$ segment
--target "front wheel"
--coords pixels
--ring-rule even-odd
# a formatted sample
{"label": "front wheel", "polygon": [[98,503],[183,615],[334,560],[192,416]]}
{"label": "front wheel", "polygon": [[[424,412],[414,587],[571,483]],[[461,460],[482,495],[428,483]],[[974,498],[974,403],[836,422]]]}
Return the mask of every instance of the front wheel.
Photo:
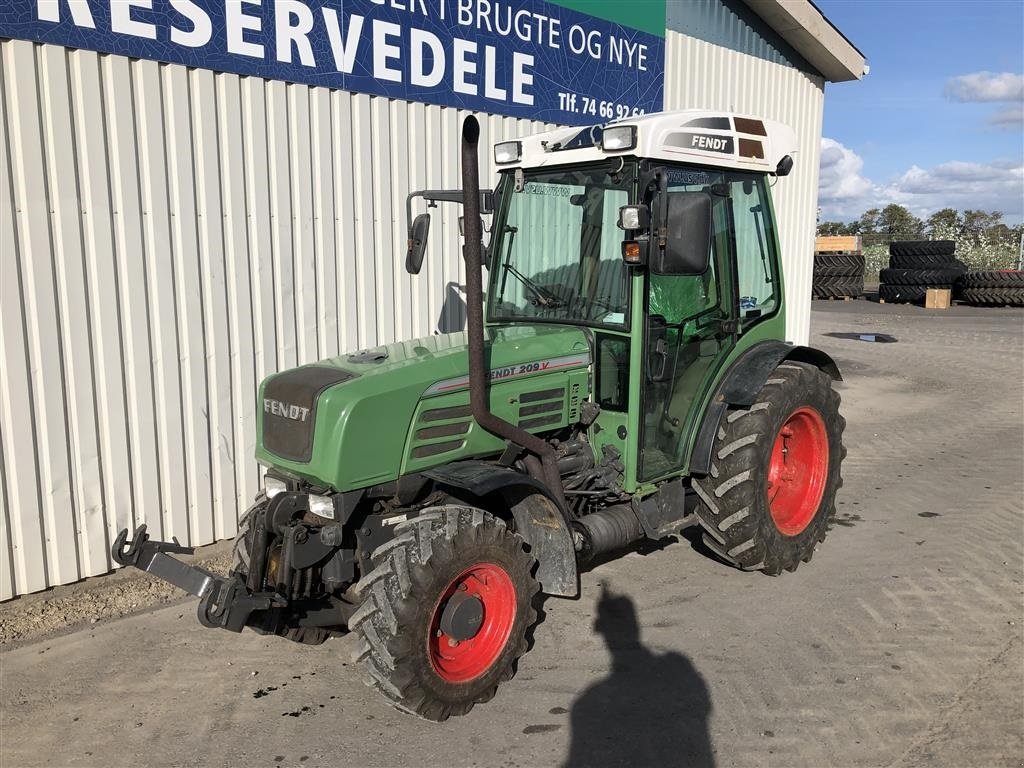
{"label": "front wheel", "polygon": [[507,529],[503,521],[478,508],[459,506],[430,507],[415,518],[397,527],[395,538],[372,553],[373,569],[357,586],[361,604],[349,622],[350,629],[360,637],[355,659],[363,665],[368,682],[399,708],[430,720],[440,721],[468,712],[475,704],[491,700],[499,684],[513,677],[516,660],[527,650],[527,632],[537,619],[533,601],[540,588],[532,573],[534,561],[526,552],[523,538]]}
{"label": "front wheel", "polygon": [[704,532],[704,544],[728,562],[746,570],[760,570],[771,576],[796,569],[801,562],[809,561],[817,545],[824,540],[835,514],[835,496],[842,483],[840,471],[845,452],[841,437],[846,424],[839,412],[840,397],[831,387],[831,377],[812,365],[786,361],[775,370],[750,407],[731,408],[723,418],[714,442],[710,476],[693,480],[693,486],[700,500],[696,514]]}

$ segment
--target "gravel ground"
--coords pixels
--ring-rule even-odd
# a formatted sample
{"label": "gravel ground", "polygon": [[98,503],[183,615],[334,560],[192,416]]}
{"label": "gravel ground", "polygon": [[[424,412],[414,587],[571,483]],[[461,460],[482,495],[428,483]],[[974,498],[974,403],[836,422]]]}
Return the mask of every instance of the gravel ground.
{"label": "gravel ground", "polygon": [[[188,594],[164,581],[132,569],[123,569],[117,572],[8,602],[0,606],[0,647],[13,648],[35,640],[108,619],[123,617],[164,604],[179,603],[189,598]],[[216,573],[226,573],[230,565],[230,542],[222,542],[199,549],[190,561]]]}
{"label": "gravel ground", "polygon": [[[613,560],[583,575],[580,600],[549,600],[533,648],[494,701],[444,725],[422,722],[393,710],[365,686],[349,660],[354,644],[349,636],[312,648],[247,632],[237,635],[200,628],[191,601],[34,640],[25,638],[3,650],[0,723],[3,766],[238,765],[594,766],[598,765],[837,766],[1022,766],[1024,758],[1024,312],[1016,310],[930,310],[858,302],[815,302],[811,342],[831,352],[840,362],[847,449],[837,525],[812,563],[777,579],[731,570],[695,551],[687,541]],[[94,600],[123,612],[141,604],[149,586],[140,580]],[[825,335],[852,331],[893,334],[897,343],[881,344]],[[41,616],[61,610],[83,619],[89,612],[28,599]]]}

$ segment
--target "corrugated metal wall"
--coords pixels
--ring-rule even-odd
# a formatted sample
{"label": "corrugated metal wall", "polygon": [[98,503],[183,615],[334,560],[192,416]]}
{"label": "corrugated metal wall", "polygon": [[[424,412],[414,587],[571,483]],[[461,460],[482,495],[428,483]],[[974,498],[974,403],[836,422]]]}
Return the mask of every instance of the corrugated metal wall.
{"label": "corrugated metal wall", "polygon": [[[416,279],[404,273],[405,197],[411,188],[458,188],[458,132],[464,114],[456,110],[16,41],[0,42],[0,169],[0,502],[2,506],[0,600],[110,570],[108,549],[118,529],[146,522],[154,535],[200,545],[230,536],[260,481],[254,458],[255,386],[269,372],[378,343],[461,327],[464,315],[459,286],[464,283],[455,207],[442,205],[435,216],[426,266]],[[482,172],[491,179],[491,142],[550,128],[540,123],[482,115]]]}
{"label": "corrugated metal wall", "polygon": [[794,167],[789,176],[776,180],[772,191],[777,215],[784,267],[787,305],[787,334],[790,341],[804,345],[809,337],[810,308],[824,86],[820,77],[756,56],[737,52],[669,30],[666,41],[665,109],[692,108],[719,109],[756,115],[786,123],[796,131],[799,145]]}
{"label": "corrugated metal wall", "polygon": [[[21,42],[0,41],[0,428],[0,600],[109,571],[108,548],[118,529],[146,522],[154,535],[199,545],[230,536],[260,480],[254,459],[255,385],[270,372],[376,343],[461,328],[463,321],[461,253],[454,206],[437,209],[425,269],[416,279],[404,273],[405,196],[411,188],[459,186],[457,134],[463,114],[457,110]],[[806,339],[822,97],[822,83],[796,70],[669,32],[665,108],[708,107],[750,112],[789,122],[800,134],[801,150],[794,173],[776,186],[789,290],[791,339]],[[508,118],[482,116],[482,145],[551,127]],[[481,153],[484,173],[493,174],[490,151]]]}

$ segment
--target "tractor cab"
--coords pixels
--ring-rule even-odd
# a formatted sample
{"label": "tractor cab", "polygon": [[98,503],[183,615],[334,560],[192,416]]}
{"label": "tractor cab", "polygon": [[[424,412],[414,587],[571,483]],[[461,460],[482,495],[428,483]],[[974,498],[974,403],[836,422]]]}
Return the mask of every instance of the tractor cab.
{"label": "tractor cab", "polygon": [[[483,252],[487,274],[485,319],[487,326],[574,326],[586,329],[593,348],[593,400],[601,410],[590,432],[595,444],[613,444],[627,459],[626,487],[632,491],[688,469],[693,441],[707,397],[731,351],[745,338],[785,338],[784,291],[770,187],[791,169],[796,137],[787,126],[762,119],[689,109],[583,129],[569,128],[499,143],[493,149],[500,180],[494,190],[481,195],[483,213],[492,213],[489,242]],[[418,266],[417,251],[425,243],[424,214],[419,215],[420,233],[410,226],[410,262]],[[463,201],[459,192],[421,192],[430,200]]]}

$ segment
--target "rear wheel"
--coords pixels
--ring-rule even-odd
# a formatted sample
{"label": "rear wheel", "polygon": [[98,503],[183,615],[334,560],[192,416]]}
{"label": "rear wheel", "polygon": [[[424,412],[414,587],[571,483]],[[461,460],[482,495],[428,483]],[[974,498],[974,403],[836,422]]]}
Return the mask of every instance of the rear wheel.
{"label": "rear wheel", "polygon": [[692,481],[700,500],[696,515],[705,532],[704,543],[726,561],[746,570],[761,570],[770,575],[795,570],[800,562],[809,561],[816,546],[824,539],[835,514],[835,494],[841,486],[840,466],[845,453],[841,438],[846,422],[839,413],[840,396],[832,389],[830,377],[814,366],[786,361],[775,370],[751,407],[730,409],[720,424],[714,445],[710,476]]}
{"label": "rear wheel", "polygon": [[360,637],[356,656],[366,672],[368,682],[401,709],[437,722],[469,711],[475,704],[491,700],[499,684],[513,677],[516,661],[527,649],[527,632],[537,619],[533,601],[540,587],[532,575],[534,560],[526,553],[523,539],[509,530],[501,520],[478,508],[459,506],[429,508],[415,518],[397,527],[395,538],[372,553],[373,570],[357,585],[361,603],[348,625]]}

